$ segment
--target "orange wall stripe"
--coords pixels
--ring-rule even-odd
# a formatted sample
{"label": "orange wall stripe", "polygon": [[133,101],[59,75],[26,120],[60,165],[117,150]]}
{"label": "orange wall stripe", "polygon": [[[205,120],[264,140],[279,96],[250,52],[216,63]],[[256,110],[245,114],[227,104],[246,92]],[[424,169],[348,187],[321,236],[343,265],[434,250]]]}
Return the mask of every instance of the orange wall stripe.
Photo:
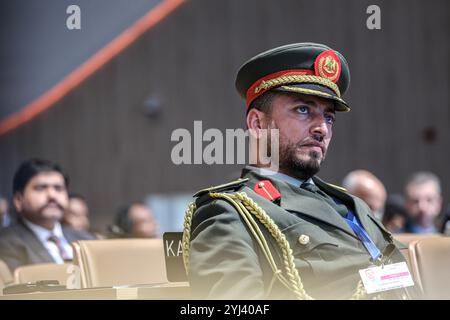
{"label": "orange wall stripe", "polygon": [[24,124],[51,107],[64,96],[117,55],[144,33],[154,26],[178,7],[186,1],[184,0],[164,0],[152,9],[143,17],[130,27],[123,32],[79,67],[45,93],[19,111],[9,116],[4,120],[0,122],[0,136]]}

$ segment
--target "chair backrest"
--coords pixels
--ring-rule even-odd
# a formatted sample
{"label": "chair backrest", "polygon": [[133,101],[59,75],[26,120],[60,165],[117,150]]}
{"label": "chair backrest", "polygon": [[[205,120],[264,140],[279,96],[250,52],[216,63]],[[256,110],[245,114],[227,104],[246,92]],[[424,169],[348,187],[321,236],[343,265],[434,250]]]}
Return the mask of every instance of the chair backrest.
{"label": "chair backrest", "polygon": [[403,233],[401,234],[394,234],[394,238],[399,241],[403,243],[408,246],[411,242],[432,237],[440,237],[443,235],[437,234],[421,234],[407,233]]}
{"label": "chair backrest", "polygon": [[409,247],[411,259],[412,270],[414,277],[417,281],[420,288],[425,299],[450,299],[450,277],[448,276],[450,268],[450,237],[431,237],[411,242]]}
{"label": "chair backrest", "polygon": [[67,280],[70,275],[68,272],[70,264],[68,263],[61,264],[51,263],[45,263],[41,264],[26,265],[22,266],[15,269],[14,274],[14,283],[20,283],[35,282],[43,280],[58,280],[61,285],[66,285]]}
{"label": "chair backrest", "polygon": [[[412,269],[411,254],[410,243],[414,242],[418,240],[442,236],[439,234],[421,234],[407,233],[404,233],[400,234],[394,234],[394,238],[407,246],[406,247],[405,249],[400,249],[400,251],[403,255],[405,258],[407,263],[410,270]],[[415,282],[420,282],[420,279],[416,279],[414,273],[413,275]]]}
{"label": "chair backrest", "polygon": [[74,264],[80,267],[81,283],[81,288],[104,287],[126,285],[148,284],[157,283],[167,283],[166,269],[164,258],[164,251],[162,239],[111,239],[107,240],[82,240],[73,242],[72,245],[74,249]]}
{"label": "chair backrest", "polygon": [[1,294],[3,287],[13,282],[13,276],[6,263],[2,260],[0,260],[0,294]]}

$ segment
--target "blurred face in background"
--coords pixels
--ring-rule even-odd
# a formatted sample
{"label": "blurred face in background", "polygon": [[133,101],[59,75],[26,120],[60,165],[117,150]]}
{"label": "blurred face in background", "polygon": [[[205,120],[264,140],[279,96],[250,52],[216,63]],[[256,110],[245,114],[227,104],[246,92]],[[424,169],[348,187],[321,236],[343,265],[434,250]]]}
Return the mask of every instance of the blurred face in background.
{"label": "blurred face in background", "polygon": [[40,173],[31,178],[22,192],[17,192],[14,196],[14,202],[17,212],[31,222],[51,230],[56,222],[62,219],[64,212],[68,205],[68,195],[63,175],[55,171],[51,171]]}
{"label": "blurred face in background", "polygon": [[8,201],[6,199],[2,198],[0,198],[0,218],[8,213],[9,205],[8,206]]}
{"label": "blurred face in background", "polygon": [[133,237],[140,238],[155,238],[159,235],[157,234],[158,230],[158,226],[153,214],[150,209],[145,206],[138,204],[132,206],[129,210],[128,216],[132,223],[132,233]]}
{"label": "blurred face in background", "polygon": [[422,226],[427,227],[432,226],[436,218],[440,213],[442,205],[442,199],[438,188],[433,181],[429,181],[419,184],[412,184],[406,187],[405,202],[405,206],[407,210],[414,222]]}
{"label": "blurred face in background", "polygon": [[383,208],[386,200],[387,195],[385,190],[379,187],[374,187],[370,189],[360,189],[354,193],[354,195],[364,200],[372,211],[374,212],[378,212],[382,211]]}
{"label": "blurred face in background", "polygon": [[399,214],[400,215],[395,215],[388,221],[383,222],[383,223],[387,230],[388,230],[392,233],[400,233],[404,232],[405,225],[406,221],[405,217]]}
{"label": "blurred face in background", "polygon": [[89,216],[89,210],[87,205],[85,201],[79,198],[74,197],[69,199],[68,207],[64,215],[64,220],[65,224],[73,228],[74,229],[84,231],[88,231],[90,227]]}

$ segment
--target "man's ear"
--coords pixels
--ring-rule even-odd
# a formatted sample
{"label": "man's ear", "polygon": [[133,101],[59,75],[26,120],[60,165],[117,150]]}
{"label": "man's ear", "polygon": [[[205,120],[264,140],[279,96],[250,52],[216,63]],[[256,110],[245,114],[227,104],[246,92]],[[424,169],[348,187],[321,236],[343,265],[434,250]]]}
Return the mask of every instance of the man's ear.
{"label": "man's ear", "polygon": [[16,192],[13,197],[13,201],[17,212],[21,212],[22,210],[22,204],[23,196],[21,192]]}
{"label": "man's ear", "polygon": [[247,117],[247,127],[252,134],[256,135],[256,138],[259,138],[261,135],[261,129],[267,129],[267,125],[266,123],[267,119],[267,115],[263,112],[254,108],[253,108],[248,112]]}

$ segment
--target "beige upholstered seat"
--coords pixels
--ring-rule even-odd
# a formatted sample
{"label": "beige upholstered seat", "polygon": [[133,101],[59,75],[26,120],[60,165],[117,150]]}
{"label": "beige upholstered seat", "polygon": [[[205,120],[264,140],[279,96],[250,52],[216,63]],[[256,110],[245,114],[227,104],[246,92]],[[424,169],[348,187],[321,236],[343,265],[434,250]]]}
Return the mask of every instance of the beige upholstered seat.
{"label": "beige upholstered seat", "polygon": [[86,288],[125,285],[150,284],[157,283],[167,283],[163,243],[162,239],[112,239],[108,240],[93,240],[77,241],[72,243],[74,250],[74,263],[80,267],[81,279],[81,287]]}
{"label": "beige upholstered seat", "polygon": [[428,299],[450,299],[450,279],[449,275],[450,265],[450,237],[430,237],[423,239],[414,241],[410,243],[409,247],[411,259],[412,271],[417,282],[423,293],[423,298]]}
{"label": "beige upholstered seat", "polygon": [[64,264],[48,263],[43,264],[39,264],[27,265],[19,267],[14,271],[14,283],[21,283],[34,282],[42,280],[58,280],[61,285],[66,285],[67,280],[70,275],[70,264],[66,263]]}
{"label": "beige upholstered seat", "polygon": [[0,296],[2,293],[2,291],[5,286],[13,282],[13,277],[9,269],[9,268],[3,260],[0,260]]}
{"label": "beige upholstered seat", "polygon": [[[394,237],[397,240],[406,245],[406,249],[400,249],[400,251],[406,259],[408,266],[410,270],[412,269],[411,260],[411,252],[409,248],[410,243],[418,240],[425,239],[432,237],[438,237],[442,235],[436,234],[420,234],[408,233],[404,233],[402,234],[395,234]],[[420,281],[420,279],[415,279],[414,277],[415,282],[416,280]],[[412,276],[415,277],[415,275]]]}

